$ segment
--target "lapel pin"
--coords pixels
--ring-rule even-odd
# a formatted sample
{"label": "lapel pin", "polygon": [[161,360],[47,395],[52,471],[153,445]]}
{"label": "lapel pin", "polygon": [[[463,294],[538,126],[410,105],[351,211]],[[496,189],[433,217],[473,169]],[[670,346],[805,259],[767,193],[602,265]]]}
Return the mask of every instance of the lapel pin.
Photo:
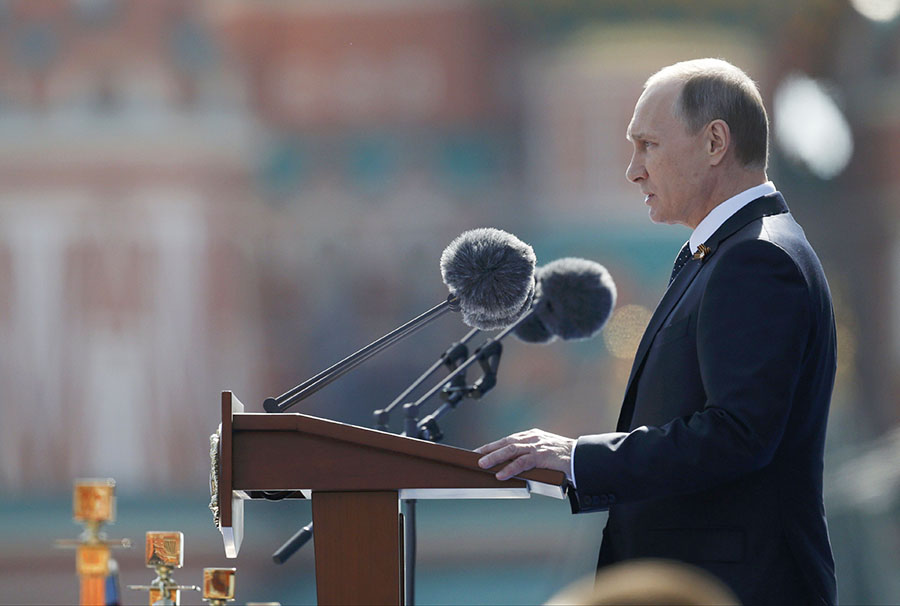
{"label": "lapel pin", "polygon": [[700,244],[697,251],[693,255],[692,259],[697,260],[702,260],[708,255],[712,252],[711,249],[704,244]]}

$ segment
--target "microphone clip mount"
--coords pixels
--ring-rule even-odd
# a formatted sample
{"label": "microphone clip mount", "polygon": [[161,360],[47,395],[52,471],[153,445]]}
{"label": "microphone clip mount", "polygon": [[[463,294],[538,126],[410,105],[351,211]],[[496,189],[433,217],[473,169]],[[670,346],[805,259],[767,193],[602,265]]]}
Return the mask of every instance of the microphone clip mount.
{"label": "microphone clip mount", "polygon": [[495,386],[497,381],[497,374],[502,353],[502,345],[500,340],[492,339],[475,352],[479,365],[483,372],[483,376],[474,383],[466,395],[471,398],[475,399],[479,399],[483,396]]}

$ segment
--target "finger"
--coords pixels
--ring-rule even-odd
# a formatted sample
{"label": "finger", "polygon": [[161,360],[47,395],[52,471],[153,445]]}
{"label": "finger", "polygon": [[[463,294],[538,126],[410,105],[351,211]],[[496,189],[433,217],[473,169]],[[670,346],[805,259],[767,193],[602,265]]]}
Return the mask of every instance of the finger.
{"label": "finger", "polygon": [[480,446],[473,451],[481,454],[485,454],[496,450],[508,444],[512,437],[513,436],[507,436],[505,437],[490,443]]}
{"label": "finger", "polygon": [[511,434],[505,437],[479,447],[473,450],[480,454],[485,454],[496,450],[512,443],[534,443],[539,441],[539,434],[541,430],[533,429]]}
{"label": "finger", "polygon": [[535,454],[529,453],[516,458],[509,464],[495,474],[496,479],[503,481],[519,475],[535,467]]}
{"label": "finger", "polygon": [[520,446],[516,444],[507,444],[507,445],[484,456],[478,460],[478,464],[481,468],[486,469],[494,467],[518,456],[522,454]]}

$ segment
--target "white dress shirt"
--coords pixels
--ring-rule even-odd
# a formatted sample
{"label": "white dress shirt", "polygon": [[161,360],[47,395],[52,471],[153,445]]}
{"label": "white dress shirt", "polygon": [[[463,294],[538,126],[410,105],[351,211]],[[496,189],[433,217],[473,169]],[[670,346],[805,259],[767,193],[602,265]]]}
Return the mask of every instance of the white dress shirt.
{"label": "white dress shirt", "polygon": [[[691,252],[696,253],[700,245],[710,238],[721,225],[742,208],[754,200],[777,191],[773,182],[767,182],[750,188],[726,200],[715,207],[704,217],[694,230],[689,241]],[[571,454],[570,469],[568,478],[575,486],[574,469],[575,449]]]}
{"label": "white dress shirt", "polygon": [[773,183],[770,181],[746,190],[730,198],[713,208],[701,221],[694,230],[689,240],[692,253],[696,253],[700,244],[702,244],[713,235],[718,228],[728,219],[747,204],[760,197],[773,193],[777,191]]}

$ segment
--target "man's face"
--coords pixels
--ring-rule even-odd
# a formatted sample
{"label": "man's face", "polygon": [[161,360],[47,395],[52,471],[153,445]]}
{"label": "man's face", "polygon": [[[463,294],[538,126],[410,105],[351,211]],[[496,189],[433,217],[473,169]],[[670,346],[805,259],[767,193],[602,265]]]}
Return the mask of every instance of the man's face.
{"label": "man's face", "polygon": [[704,148],[702,130],[697,135],[690,135],[682,120],[675,114],[675,102],[681,86],[676,80],[652,85],[645,90],[637,102],[626,136],[633,143],[633,155],[626,172],[626,179],[640,186],[648,206],[651,220],[658,223],[676,223],[695,228],[705,213],[708,161]]}

